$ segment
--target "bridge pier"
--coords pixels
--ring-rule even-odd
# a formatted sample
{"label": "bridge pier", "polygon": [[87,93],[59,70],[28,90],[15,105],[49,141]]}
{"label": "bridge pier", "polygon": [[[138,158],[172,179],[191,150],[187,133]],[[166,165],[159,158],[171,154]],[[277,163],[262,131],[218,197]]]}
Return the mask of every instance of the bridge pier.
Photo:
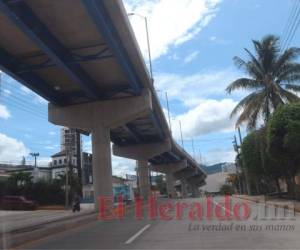
{"label": "bridge pier", "polygon": [[183,160],[178,162],[166,164],[152,165],[151,168],[153,171],[165,173],[166,174],[166,178],[167,190],[168,197],[172,197],[172,198],[176,197],[176,192],[174,186],[174,178],[175,180],[174,174],[179,171],[185,169],[187,166],[187,161],[185,160]]}
{"label": "bridge pier", "polygon": [[111,157],[110,134],[111,129],[125,124],[133,120],[146,115],[152,111],[152,105],[151,96],[149,91],[145,91],[141,96],[131,97],[120,99],[105,101],[99,101],[62,107],[49,104],[49,110],[48,115],[49,121],[57,125],[80,129],[92,134],[93,171],[94,201],[95,199],[95,211],[99,210],[99,196],[107,196],[112,197],[113,193],[112,184],[112,168]]}
{"label": "bridge pier", "polygon": [[150,170],[148,166],[148,161],[146,160],[138,160],[137,163],[139,178],[139,189],[140,195],[144,200],[148,200],[151,190],[149,174]]}
{"label": "bridge pier", "polygon": [[188,197],[187,184],[186,180],[182,179],[181,182],[181,194],[182,198],[187,198]]}
{"label": "bridge pier", "polygon": [[200,197],[200,193],[199,189],[195,184],[191,184],[190,187],[191,187],[192,195],[193,198],[196,198]]}
{"label": "bridge pier", "polygon": [[138,172],[139,176],[139,188],[140,194],[144,200],[147,200],[151,190],[150,182],[149,177],[150,169],[148,164],[148,160],[154,157],[163,153],[171,150],[171,144],[169,139],[165,141],[160,143],[154,143],[140,144],[128,146],[123,146],[113,145],[113,154],[117,156],[122,157],[133,159],[137,161]]}
{"label": "bridge pier", "polygon": [[99,208],[99,197],[113,197],[112,182],[112,166],[111,157],[110,136],[110,132],[109,128],[104,127],[100,125],[95,127],[92,131],[92,149],[93,155],[92,159],[93,173],[93,180],[95,208]]}
{"label": "bridge pier", "polygon": [[166,179],[167,189],[167,193],[169,198],[174,198],[176,197],[176,193],[174,185],[174,178],[173,173],[169,171],[169,172],[166,173]]}

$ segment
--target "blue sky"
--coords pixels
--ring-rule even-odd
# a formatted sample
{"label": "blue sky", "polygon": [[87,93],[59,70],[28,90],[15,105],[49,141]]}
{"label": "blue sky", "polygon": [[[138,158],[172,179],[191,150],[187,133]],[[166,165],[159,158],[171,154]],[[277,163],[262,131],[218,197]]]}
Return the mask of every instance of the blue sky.
{"label": "blue sky", "polygon": [[[166,109],[165,92],[168,92],[173,133],[180,143],[179,120],[182,124],[185,149],[200,160],[200,154],[202,162],[209,164],[224,161],[233,161],[232,138],[235,133],[234,124],[235,120],[228,119],[230,112],[236,104],[246,93],[238,92],[228,96],[224,90],[230,82],[244,74],[234,67],[232,59],[235,55],[245,58],[244,47],[252,48],[251,39],[261,39],[264,35],[271,34],[281,35],[286,24],[293,0],[139,0],[126,0],[125,5],[128,12],[135,12],[148,17],[155,83],[162,105]],[[19,161],[22,155],[27,156],[29,152],[36,151],[41,153],[40,164],[44,164],[49,160],[49,156],[59,150],[59,127],[47,123],[47,103],[43,100],[7,76],[3,74],[0,101],[0,161]],[[146,37],[143,20],[139,17],[132,16],[130,19],[143,53],[147,61]],[[132,161],[114,158],[113,163],[114,173],[123,174],[127,171],[132,171],[134,165]],[[299,44],[300,37],[298,31],[290,45],[295,45]],[[89,138],[85,137],[85,148],[90,150],[90,143]],[[192,138],[194,142],[194,150],[192,150]]]}

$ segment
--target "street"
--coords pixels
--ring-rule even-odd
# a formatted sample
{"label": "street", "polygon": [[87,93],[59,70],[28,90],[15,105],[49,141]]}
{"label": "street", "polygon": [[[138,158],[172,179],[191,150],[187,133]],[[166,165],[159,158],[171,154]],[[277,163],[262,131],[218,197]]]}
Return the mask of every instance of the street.
{"label": "street", "polygon": [[[167,221],[158,219],[154,220],[145,219],[141,220],[134,219],[133,211],[121,221],[97,221],[66,232],[50,236],[46,238],[18,247],[24,249],[221,249],[299,249],[300,244],[299,237],[299,215],[294,216],[290,213],[286,214],[286,219],[277,220],[260,218],[256,220],[250,216],[248,220],[240,221],[235,219],[227,221],[215,218],[211,219],[203,218],[203,221],[192,221],[185,216],[183,220],[174,219]],[[249,207],[252,212],[262,209],[264,205],[250,202]],[[205,205],[205,198],[179,200],[187,203],[200,202]],[[240,199],[232,198],[231,204],[243,202]],[[223,197],[214,198],[214,204],[223,200]]]}

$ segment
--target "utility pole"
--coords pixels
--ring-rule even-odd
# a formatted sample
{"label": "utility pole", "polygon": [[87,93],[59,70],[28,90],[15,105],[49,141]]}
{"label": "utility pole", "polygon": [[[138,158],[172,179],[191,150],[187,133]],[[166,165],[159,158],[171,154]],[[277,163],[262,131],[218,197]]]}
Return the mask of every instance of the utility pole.
{"label": "utility pole", "polygon": [[199,149],[199,162],[201,165],[202,161],[202,157],[200,147]]}
{"label": "utility pole", "polygon": [[78,177],[80,188],[80,194],[78,194],[82,197],[82,164],[82,158],[81,160],[82,154],[81,137],[81,135],[78,129],[76,129],[75,136],[76,148],[77,168]]}
{"label": "utility pole", "polygon": [[181,140],[182,148],[184,149],[183,137],[182,130],[182,125],[180,119],[179,122],[180,130]]}
{"label": "utility pole", "polygon": [[[65,191],[65,209],[67,210],[69,207],[70,202],[69,199],[71,193],[72,195],[71,188],[71,180],[73,170],[72,169],[72,160],[73,152],[72,147],[74,144],[75,143],[73,139],[74,139],[72,135],[71,131],[70,129],[68,134],[65,134],[65,146],[67,162],[66,169],[65,177],[66,179],[65,186],[66,184]],[[69,172],[70,174],[71,176],[69,176]],[[70,185],[70,189],[69,191],[69,187]],[[76,137],[76,134],[75,135]]]}
{"label": "utility pole", "polygon": [[153,76],[152,63],[151,53],[150,38],[148,26],[148,21],[147,17],[137,13],[128,13],[128,16],[139,16],[139,17],[144,19],[146,32],[147,44],[148,49],[149,65],[149,69],[152,82],[153,85],[154,80]]}
{"label": "utility pole", "polygon": [[[239,191],[241,195],[242,193],[242,187],[241,180],[239,174],[239,170],[238,172],[239,165],[237,161],[236,160],[235,166],[236,164],[236,171],[239,187]],[[237,154],[238,161],[240,161],[239,158],[240,158],[239,153],[239,146],[238,146],[236,137],[234,134],[234,138],[233,145],[234,150]]]}
{"label": "utility pole", "polygon": [[240,127],[238,127],[238,131],[240,143],[240,145],[242,145],[242,141],[243,143],[240,129]]}
{"label": "utility pole", "polygon": [[[248,170],[247,170],[243,156],[242,149],[242,144],[243,142],[241,134],[240,127],[238,127],[238,132],[240,143],[240,147],[237,147],[241,150],[238,153],[238,155],[240,158],[241,169],[244,175],[245,179],[247,192],[245,192],[249,195],[251,195],[251,188],[248,174]],[[235,136],[235,141],[237,141],[236,138]]]}
{"label": "utility pole", "polygon": [[167,105],[168,115],[169,125],[171,136],[172,134],[172,129],[170,115],[169,103],[168,96],[167,92],[165,92]]}
{"label": "utility pole", "polygon": [[192,137],[191,141],[192,143],[193,157],[195,160],[195,154],[194,141]]}

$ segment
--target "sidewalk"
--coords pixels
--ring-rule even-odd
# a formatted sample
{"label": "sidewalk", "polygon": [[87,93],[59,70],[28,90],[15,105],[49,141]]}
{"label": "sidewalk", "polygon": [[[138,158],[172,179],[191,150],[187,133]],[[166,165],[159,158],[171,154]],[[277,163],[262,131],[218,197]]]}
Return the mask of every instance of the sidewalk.
{"label": "sidewalk", "polygon": [[285,208],[293,210],[294,208],[294,211],[300,213],[300,201],[282,199],[278,198],[267,197],[267,198],[263,195],[256,196],[242,195],[232,195],[235,197],[241,199],[247,200],[258,203],[264,203],[268,205],[271,205],[281,207],[285,207]]}

